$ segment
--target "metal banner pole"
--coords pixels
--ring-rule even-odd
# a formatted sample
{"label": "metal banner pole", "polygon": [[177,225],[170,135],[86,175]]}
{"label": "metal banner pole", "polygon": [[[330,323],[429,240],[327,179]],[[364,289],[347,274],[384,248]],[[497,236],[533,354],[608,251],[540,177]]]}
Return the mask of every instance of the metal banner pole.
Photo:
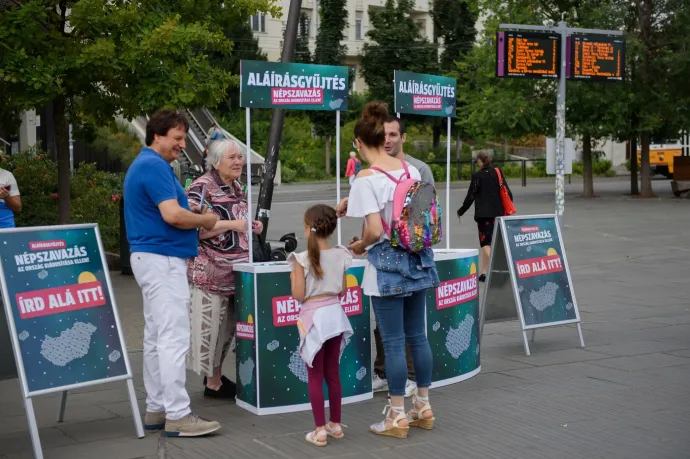
{"label": "metal banner pole", "polygon": [[451,137],[451,118],[447,116],[447,147],[446,182],[446,227],[444,236],[446,240],[446,249],[449,250],[450,248],[450,237],[451,233],[450,216],[450,183],[451,155],[450,157],[451,145],[450,139]]}
{"label": "metal banner pole", "polygon": [[567,44],[568,28],[566,22],[560,21],[558,29],[561,36],[561,67],[558,88],[557,107],[556,154],[555,207],[555,212],[559,219],[560,224],[564,225],[564,203],[565,199],[564,192],[565,154],[566,88],[567,66]]}
{"label": "metal banner pole", "polygon": [[249,263],[253,263],[253,252],[252,209],[252,204],[251,155],[251,143],[250,120],[251,116],[249,106],[246,109],[246,144],[247,152],[246,157],[247,173],[247,225],[248,241]]}
{"label": "metal banner pole", "polygon": [[[336,111],[336,179],[336,185],[337,203],[341,202],[341,188],[340,165],[340,111]],[[342,238],[341,219],[337,219],[337,237],[338,245],[342,245]]]}

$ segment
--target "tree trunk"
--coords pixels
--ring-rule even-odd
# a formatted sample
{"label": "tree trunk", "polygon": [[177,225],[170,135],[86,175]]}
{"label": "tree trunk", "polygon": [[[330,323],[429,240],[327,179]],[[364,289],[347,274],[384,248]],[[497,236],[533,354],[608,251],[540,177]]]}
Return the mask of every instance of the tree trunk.
{"label": "tree trunk", "polygon": [[645,131],[641,133],[641,197],[653,197],[653,193],[651,179],[651,172],[649,151],[650,143],[650,133]]}
{"label": "tree trunk", "polygon": [[325,165],[326,175],[329,176],[331,175],[331,142],[332,138],[330,135],[326,137],[325,152]]}
{"label": "tree trunk", "polygon": [[630,149],[630,163],[631,183],[630,181],[631,189],[631,195],[635,196],[641,194],[639,193],[638,176],[637,145],[637,133],[634,133],[631,137],[629,141]]}
{"label": "tree trunk", "polygon": [[433,148],[435,149],[439,147],[440,143],[441,131],[441,127],[439,123],[435,122],[434,122],[432,130],[433,130]]}
{"label": "tree trunk", "polygon": [[583,186],[584,184],[583,194],[585,198],[594,198],[593,175],[592,152],[592,141],[591,136],[588,132],[583,135],[583,155],[582,159],[583,163]]}
{"label": "tree trunk", "polygon": [[56,156],[58,171],[59,219],[59,224],[70,224],[70,163],[69,140],[69,126],[66,114],[66,101],[64,96],[58,96],[53,101],[53,119],[55,127]]}
{"label": "tree trunk", "polygon": [[508,151],[509,146],[508,143],[508,138],[506,137],[504,137],[504,142],[503,157],[502,159],[507,161],[509,152]]}

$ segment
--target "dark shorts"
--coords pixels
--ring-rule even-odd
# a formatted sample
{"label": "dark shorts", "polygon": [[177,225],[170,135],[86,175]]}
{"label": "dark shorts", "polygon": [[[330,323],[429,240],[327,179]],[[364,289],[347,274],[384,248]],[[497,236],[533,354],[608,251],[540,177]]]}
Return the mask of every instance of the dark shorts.
{"label": "dark shorts", "polygon": [[480,244],[480,247],[491,246],[492,242],[493,235],[495,222],[495,218],[477,218],[476,220],[478,228],[478,232]]}

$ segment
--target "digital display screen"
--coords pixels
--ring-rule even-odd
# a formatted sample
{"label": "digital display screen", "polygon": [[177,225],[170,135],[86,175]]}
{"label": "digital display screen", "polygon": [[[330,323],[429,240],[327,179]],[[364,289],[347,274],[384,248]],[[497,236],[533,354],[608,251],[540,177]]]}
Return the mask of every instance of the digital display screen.
{"label": "digital display screen", "polygon": [[622,81],[625,77],[625,37],[610,37],[599,35],[573,35],[571,39],[571,64],[570,77],[576,79],[601,80],[609,80]]}
{"label": "digital display screen", "polygon": [[557,34],[530,32],[508,31],[498,33],[497,50],[497,77],[556,78],[560,75],[560,38]]}

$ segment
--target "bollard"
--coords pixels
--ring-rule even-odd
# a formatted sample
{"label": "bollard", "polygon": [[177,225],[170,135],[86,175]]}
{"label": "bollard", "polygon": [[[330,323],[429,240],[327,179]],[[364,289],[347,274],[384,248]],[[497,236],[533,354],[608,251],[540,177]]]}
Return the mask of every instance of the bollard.
{"label": "bollard", "polygon": [[526,187],[526,177],[527,179],[526,170],[526,160],[522,160],[522,186],[525,187]]}
{"label": "bollard", "polygon": [[120,267],[122,275],[133,275],[130,259],[130,248],[127,237],[124,210],[124,195],[120,201],[119,215],[120,213]]}

